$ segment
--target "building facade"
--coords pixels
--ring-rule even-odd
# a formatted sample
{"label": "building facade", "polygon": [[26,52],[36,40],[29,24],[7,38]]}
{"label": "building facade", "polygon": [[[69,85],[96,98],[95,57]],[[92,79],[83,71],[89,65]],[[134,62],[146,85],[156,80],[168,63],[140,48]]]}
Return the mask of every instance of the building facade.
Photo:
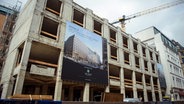
{"label": "building facade", "polygon": [[[120,28],[110,25],[107,19],[103,19],[93,14],[92,10],[84,8],[70,0],[29,0],[20,14],[16,23],[14,33],[6,61],[1,81],[2,89],[2,93],[1,98],[5,98],[17,94],[23,94],[52,95],[54,100],[77,101],[98,101],[95,97],[103,92],[110,92],[123,94],[124,98],[128,97],[135,98],[143,98],[143,101],[162,101],[162,95],[157,70],[156,64],[160,62],[160,57],[157,51],[142,43],[141,41],[134,38],[130,35],[122,32]],[[83,82],[72,80],[62,80],[62,72],[64,52],[64,37],[65,39],[67,20],[77,25],[106,39],[107,41],[107,47],[106,51],[107,55],[108,84],[99,84],[87,82]],[[74,67],[73,66],[74,70],[80,70]]]}
{"label": "building facade", "polygon": [[165,96],[169,96],[168,95],[172,97],[172,100],[179,100],[183,99],[184,82],[183,71],[181,67],[180,61],[177,49],[177,46],[168,38],[156,28],[155,27],[151,27],[146,29],[145,29],[136,33],[136,37],[140,39],[145,43],[149,45],[154,48],[156,48],[157,51],[159,51],[161,62],[161,63],[163,66],[164,73],[166,81],[166,91]]}
{"label": "building facade", "polygon": [[[183,71],[183,76],[184,74],[184,47],[179,43],[174,40],[172,40],[172,41],[177,47],[179,58],[180,59],[181,67]],[[180,94],[184,96],[184,93],[180,93]],[[183,81],[183,83],[184,83],[184,82]]]}

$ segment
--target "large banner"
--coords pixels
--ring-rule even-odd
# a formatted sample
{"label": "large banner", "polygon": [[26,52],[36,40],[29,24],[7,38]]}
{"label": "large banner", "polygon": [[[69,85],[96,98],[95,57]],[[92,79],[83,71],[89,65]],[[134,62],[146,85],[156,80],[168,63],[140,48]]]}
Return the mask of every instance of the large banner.
{"label": "large banner", "polygon": [[62,79],[65,80],[79,81],[92,83],[105,84],[105,85],[108,84],[108,80],[107,61],[107,43],[106,39],[105,39],[100,36],[81,27],[75,24],[70,22],[66,22],[66,31],[65,38],[64,53],[63,64],[62,75]]}
{"label": "large banner", "polygon": [[162,88],[166,88],[166,83],[164,73],[162,64],[157,63],[158,77],[159,77],[160,85]]}

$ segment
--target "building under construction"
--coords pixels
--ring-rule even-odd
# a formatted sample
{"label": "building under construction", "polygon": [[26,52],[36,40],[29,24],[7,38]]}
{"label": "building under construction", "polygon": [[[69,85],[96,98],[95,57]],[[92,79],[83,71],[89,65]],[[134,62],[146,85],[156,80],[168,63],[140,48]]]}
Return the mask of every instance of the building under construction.
{"label": "building under construction", "polygon": [[[5,64],[1,82],[2,90],[1,98],[3,99],[18,94],[45,95],[51,95],[54,100],[75,101],[98,101],[98,96],[104,92],[119,93],[124,95],[124,98],[143,98],[143,101],[162,101],[162,92],[164,95],[164,90],[162,91],[160,86],[157,69],[157,64],[160,63],[160,58],[158,52],[144,44],[141,41],[134,38],[120,29],[109,24],[107,19],[101,18],[94,14],[92,10],[84,8],[70,0],[29,0],[20,14],[17,19],[13,37],[10,46]],[[71,57],[65,58],[66,55],[64,51],[66,39],[70,36],[75,34],[86,46],[84,47],[89,47],[90,53],[97,54],[100,58],[100,68],[87,64],[79,59],[74,59],[73,54]],[[73,52],[75,56],[80,55],[76,52]],[[82,59],[88,59],[89,53],[86,57]],[[81,45],[77,43],[77,48]],[[73,44],[67,46],[73,47]]]}

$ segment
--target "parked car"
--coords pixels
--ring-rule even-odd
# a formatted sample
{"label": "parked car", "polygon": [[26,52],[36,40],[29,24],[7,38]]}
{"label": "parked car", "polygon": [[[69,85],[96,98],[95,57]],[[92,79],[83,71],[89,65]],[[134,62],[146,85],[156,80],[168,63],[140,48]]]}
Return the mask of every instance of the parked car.
{"label": "parked car", "polygon": [[124,98],[123,102],[141,102],[139,98]]}

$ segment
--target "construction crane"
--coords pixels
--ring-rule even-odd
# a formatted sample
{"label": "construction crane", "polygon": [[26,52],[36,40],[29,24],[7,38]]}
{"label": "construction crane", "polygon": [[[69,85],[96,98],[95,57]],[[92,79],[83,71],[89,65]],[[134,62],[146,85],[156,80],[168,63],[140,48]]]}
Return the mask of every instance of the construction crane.
{"label": "construction crane", "polygon": [[161,5],[157,7],[154,7],[144,11],[138,12],[134,14],[129,15],[127,16],[123,15],[122,18],[119,19],[119,20],[112,23],[111,22],[112,25],[117,23],[121,23],[121,27],[124,32],[125,30],[125,21],[128,20],[138,17],[148,14],[162,10],[168,8],[178,5],[184,3],[184,0],[178,0],[173,2],[172,2]]}

